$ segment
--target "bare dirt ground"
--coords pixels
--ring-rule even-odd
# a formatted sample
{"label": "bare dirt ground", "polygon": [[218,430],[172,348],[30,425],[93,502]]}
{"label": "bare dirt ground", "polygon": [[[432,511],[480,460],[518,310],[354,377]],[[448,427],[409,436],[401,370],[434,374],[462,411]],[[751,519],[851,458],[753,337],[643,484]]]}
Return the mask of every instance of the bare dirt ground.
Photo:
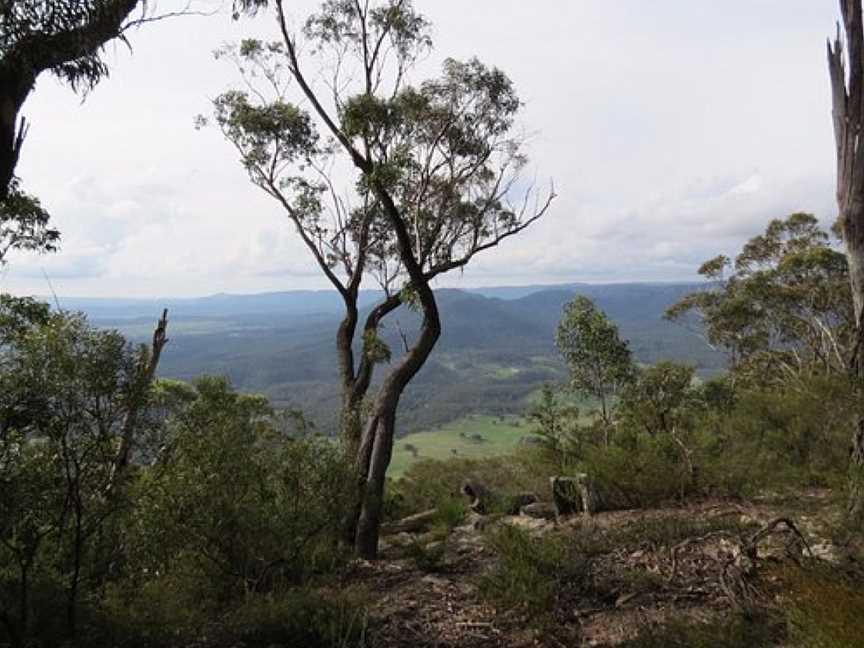
{"label": "bare dirt ground", "polygon": [[[640,629],[672,620],[712,621],[747,603],[769,604],[777,594],[768,566],[783,560],[833,560],[843,551],[829,539],[836,508],[828,491],[809,491],[792,498],[766,497],[750,500],[707,500],[676,508],[598,513],[591,517],[577,516],[555,522],[521,517],[505,518],[495,523],[516,524],[537,535],[561,532],[575,541],[596,540],[587,581],[564,587],[549,617],[541,626],[519,609],[500,611],[480,596],[476,581],[497,559],[484,541],[476,519],[454,530],[446,540],[444,556],[432,574],[420,570],[413,559],[403,557],[394,539],[377,562],[355,562],[345,576],[346,583],[361,583],[370,594],[369,632],[371,645],[380,648],[403,646],[476,648],[546,646],[615,646],[637,635]],[[663,536],[666,528],[691,524],[697,519],[707,531],[697,536]],[[778,518],[789,518],[805,540],[783,523]],[[746,542],[755,538],[756,555],[751,555]],[[774,527],[756,536],[774,521]]]}

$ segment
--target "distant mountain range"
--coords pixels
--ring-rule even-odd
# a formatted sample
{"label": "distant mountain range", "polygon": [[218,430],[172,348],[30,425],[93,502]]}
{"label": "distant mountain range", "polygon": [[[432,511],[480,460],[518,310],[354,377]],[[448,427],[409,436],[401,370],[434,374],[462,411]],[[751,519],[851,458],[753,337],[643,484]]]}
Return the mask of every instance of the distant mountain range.
{"label": "distant mountain range", "polygon": [[[562,381],[566,375],[554,347],[554,333],[564,304],[579,293],[589,297],[619,325],[623,337],[629,340],[637,360],[650,364],[664,358],[693,363],[702,374],[716,373],[724,368],[724,357],[708,348],[696,334],[662,319],[664,309],[699,286],[691,284],[572,284],[547,286],[482,288],[471,290],[440,289],[436,291],[442,316],[442,337],[432,357],[404,397],[401,418],[404,432],[440,424],[468,413],[510,414],[525,411],[527,400],[544,382]],[[335,291],[291,291],[250,295],[218,295],[194,299],[141,300],[133,299],[64,299],[62,307],[86,312],[96,325],[118,328],[134,339],[146,339],[162,307],[169,307],[169,343],[160,366],[160,374],[189,380],[203,373],[227,374],[239,389],[266,393],[277,405],[299,406],[312,415],[323,429],[333,427],[338,399],[333,339],[343,304]],[[402,307],[386,319],[382,336],[396,355],[402,344],[401,333],[410,338],[416,333],[420,315]],[[381,295],[371,290],[362,294],[361,305],[368,310]]]}

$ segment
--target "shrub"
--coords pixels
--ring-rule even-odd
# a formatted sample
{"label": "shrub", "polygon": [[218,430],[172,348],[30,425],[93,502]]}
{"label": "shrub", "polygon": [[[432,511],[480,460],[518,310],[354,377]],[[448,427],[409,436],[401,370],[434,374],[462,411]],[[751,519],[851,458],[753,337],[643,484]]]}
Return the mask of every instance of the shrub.
{"label": "shrub", "polygon": [[143,473],[137,487],[138,510],[127,538],[134,552],[133,567],[148,574],[175,575],[189,580],[189,586],[217,600],[233,600],[249,591],[263,593],[304,583],[311,574],[330,570],[337,559],[336,544],[349,479],[336,446],[318,437],[288,438],[270,426],[265,401],[232,392],[224,381],[212,380],[198,382],[199,400],[175,424],[168,449],[160,462]]}
{"label": "shrub", "polygon": [[276,593],[247,595],[218,613],[207,605],[205,597],[170,578],[153,580],[141,588],[122,591],[115,588],[108,592],[101,610],[101,616],[92,626],[99,629],[88,634],[86,645],[144,648],[198,644],[221,646],[245,645],[251,648],[275,646],[321,648],[351,648],[365,645],[366,625],[365,594],[357,589],[337,592],[319,590],[306,586]]}
{"label": "shrub", "polygon": [[508,524],[501,524],[487,534],[486,541],[496,555],[495,565],[480,577],[479,588],[481,595],[505,609],[517,609],[526,613],[531,620],[541,624],[553,613],[557,602],[565,588],[573,586],[581,587],[586,576],[588,564],[583,556],[577,553],[572,542],[562,535],[549,535],[541,538],[533,537],[525,531]]}
{"label": "shrub", "polygon": [[299,589],[287,594],[250,597],[226,619],[227,633],[235,644],[241,643],[251,648],[277,646],[300,646],[311,648],[359,648],[366,645],[367,615],[363,602],[366,597],[361,591],[325,592]]}

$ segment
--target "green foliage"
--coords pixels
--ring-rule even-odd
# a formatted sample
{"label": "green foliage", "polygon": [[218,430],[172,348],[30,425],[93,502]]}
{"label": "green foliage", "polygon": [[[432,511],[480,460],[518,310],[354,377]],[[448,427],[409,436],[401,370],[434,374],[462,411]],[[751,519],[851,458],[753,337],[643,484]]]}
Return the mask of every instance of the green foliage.
{"label": "green foliage", "polygon": [[783,220],[773,220],[764,233],[750,240],[736,258],[732,274],[726,278],[725,271],[733,265],[726,256],[712,259],[700,268],[700,273],[713,283],[707,290],[690,294],[667,310],[666,317],[686,322],[696,318],[704,330],[709,342],[730,352],[735,371],[748,380],[782,381],[799,376],[804,372],[846,372],[854,340],[854,321],[846,257],[835,249],[829,235],[818,227],[818,222],[812,215],[796,213]]}
{"label": "green foliage", "polygon": [[632,379],[634,369],[628,344],[619,338],[618,329],[587,297],[578,296],[566,305],[556,333],[556,343],[569,368],[571,387],[577,391],[598,399],[601,406],[600,415],[605,426],[611,425],[610,399],[614,398]]}
{"label": "green foliage", "polygon": [[[110,574],[112,563],[120,557],[115,540],[116,527],[129,504],[116,472],[119,439],[130,414],[147,408],[151,395],[142,369],[149,357],[146,348],[130,346],[118,332],[93,329],[82,316],[60,313],[53,314],[32,300],[7,298],[1,303],[4,346],[0,360],[0,483],[5,493],[0,504],[0,606],[8,615],[1,632],[8,632],[13,641],[26,639],[31,632],[73,634],[84,603]],[[140,424],[131,434],[132,446],[140,451],[151,421],[141,417]]]}
{"label": "green foliage", "polygon": [[312,648],[361,648],[366,645],[367,620],[365,606],[368,596],[364,591],[352,589],[340,592],[329,591],[299,590],[277,596],[250,597],[226,619],[229,635],[235,642],[252,647],[268,648],[274,645],[300,645]]}
{"label": "green foliage", "polygon": [[0,268],[6,264],[9,250],[24,250],[44,253],[56,251],[60,236],[59,231],[48,226],[50,216],[38,199],[25,193],[20,189],[18,180],[14,178],[10,184],[8,197],[0,203]]}
{"label": "green foliage", "polygon": [[31,73],[35,75],[47,67],[55,75],[76,89],[90,89],[108,74],[108,67],[101,58],[105,42],[122,34],[122,24],[138,3],[121,3],[102,0],[56,0],[47,4],[38,0],[25,0],[5,8],[0,15],[0,63],[16,63],[22,56],[33,69]]}
{"label": "green foliage", "polygon": [[388,517],[399,518],[422,511],[437,508],[443,522],[451,526],[464,515],[466,499],[460,492],[463,482],[468,479],[481,483],[493,492],[505,495],[520,492],[546,493],[549,489],[547,476],[536,472],[529,464],[515,461],[510,457],[490,457],[483,459],[454,458],[445,461],[422,459],[412,464],[406,471],[401,479],[391,483],[387,490],[389,498],[387,502]]}
{"label": "green foliage", "polygon": [[443,567],[443,562],[446,552],[446,539],[426,544],[421,539],[416,539],[407,545],[406,550],[406,557],[410,559],[416,568],[423,572],[430,573],[436,573],[442,571]]}
{"label": "green foliage", "polygon": [[272,425],[270,408],[262,397],[234,393],[224,379],[202,378],[195,383],[198,398],[170,422],[167,444],[157,463],[142,476],[136,492],[139,503],[133,541],[137,544],[142,568],[148,573],[180,572],[190,579],[189,587],[211,592],[216,600],[232,600],[244,592],[266,592],[302,583],[314,572],[328,569],[336,557],[335,544],[349,480],[337,447],[320,437],[288,438]]}
{"label": "green foliage", "polygon": [[694,386],[695,370],[691,367],[670,362],[661,362],[653,366],[639,370],[637,379],[627,388],[622,397],[620,406],[622,418],[631,425],[643,427],[646,433],[652,436],[675,433],[690,424],[693,416],[702,406],[701,391]]}
{"label": "green foliage", "polygon": [[366,645],[367,618],[365,605],[368,595],[361,590],[351,588],[341,591],[310,586],[279,592],[245,595],[231,608],[218,612],[219,624],[214,624],[217,614],[203,607],[196,598],[201,594],[178,585],[170,576],[159,580],[150,580],[134,590],[135,597],[112,586],[103,600],[89,635],[90,645],[96,645],[143,648],[160,648],[173,645],[188,645],[206,635],[212,645],[266,647],[275,646],[308,646],[312,648],[361,648]]}
{"label": "green foliage", "polygon": [[578,407],[569,403],[548,384],[544,384],[539,398],[528,411],[526,417],[533,425],[531,432],[541,441],[542,448],[549,458],[558,462],[562,469],[566,470],[570,462],[582,456],[585,429],[579,423],[580,411]]}
{"label": "green foliage", "polygon": [[548,535],[541,537],[533,537],[526,531],[507,524],[497,526],[486,535],[486,542],[496,557],[495,565],[480,577],[479,588],[480,594],[503,609],[521,611],[535,624],[544,624],[554,612],[559,597],[567,587],[583,587],[589,563],[575,549],[573,544],[564,535]]}
{"label": "green foliage", "polygon": [[391,351],[389,347],[378,335],[376,330],[366,330],[363,335],[363,354],[373,363],[389,362],[391,359]]}

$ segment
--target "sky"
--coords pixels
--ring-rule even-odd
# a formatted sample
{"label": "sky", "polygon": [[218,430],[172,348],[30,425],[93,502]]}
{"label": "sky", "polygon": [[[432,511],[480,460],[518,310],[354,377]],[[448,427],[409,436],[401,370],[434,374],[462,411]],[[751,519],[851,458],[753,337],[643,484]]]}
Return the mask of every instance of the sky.
{"label": "sky", "polygon": [[[471,0],[415,0],[415,7],[433,23],[434,52],[411,79],[416,82],[435,72],[444,58],[477,58],[508,73],[524,103],[518,126],[530,134],[526,181],[553,182],[558,196],[547,214],[527,231],[476,258],[464,272],[446,277],[441,285],[456,287],[584,282],[690,281],[701,262],[720,253],[733,254],[772,219],[798,211],[812,212],[827,225],[835,219],[833,142],[825,45],[838,17],[836,0]],[[22,112],[32,124],[17,171],[26,190],[42,200],[62,234],[61,250],[54,255],[15,254],[0,274],[0,289],[14,293],[63,296],[158,297],[275,291],[328,286],[278,205],[249,182],[233,149],[215,129],[195,130],[194,116],[209,113],[211,99],[240,83],[235,68],[211,55],[221,45],[247,37],[276,38],[274,17],[266,11],[253,20],[232,21],[226,0],[199,0],[198,9],[216,10],[215,15],[183,17],[145,25],[129,35],[132,50],[114,43],[106,51],[112,74],[83,100],[49,76],[42,76]],[[317,3],[305,0],[286,3],[298,23]],[[157,7],[166,12],[178,6],[173,0],[158,0]]]}

